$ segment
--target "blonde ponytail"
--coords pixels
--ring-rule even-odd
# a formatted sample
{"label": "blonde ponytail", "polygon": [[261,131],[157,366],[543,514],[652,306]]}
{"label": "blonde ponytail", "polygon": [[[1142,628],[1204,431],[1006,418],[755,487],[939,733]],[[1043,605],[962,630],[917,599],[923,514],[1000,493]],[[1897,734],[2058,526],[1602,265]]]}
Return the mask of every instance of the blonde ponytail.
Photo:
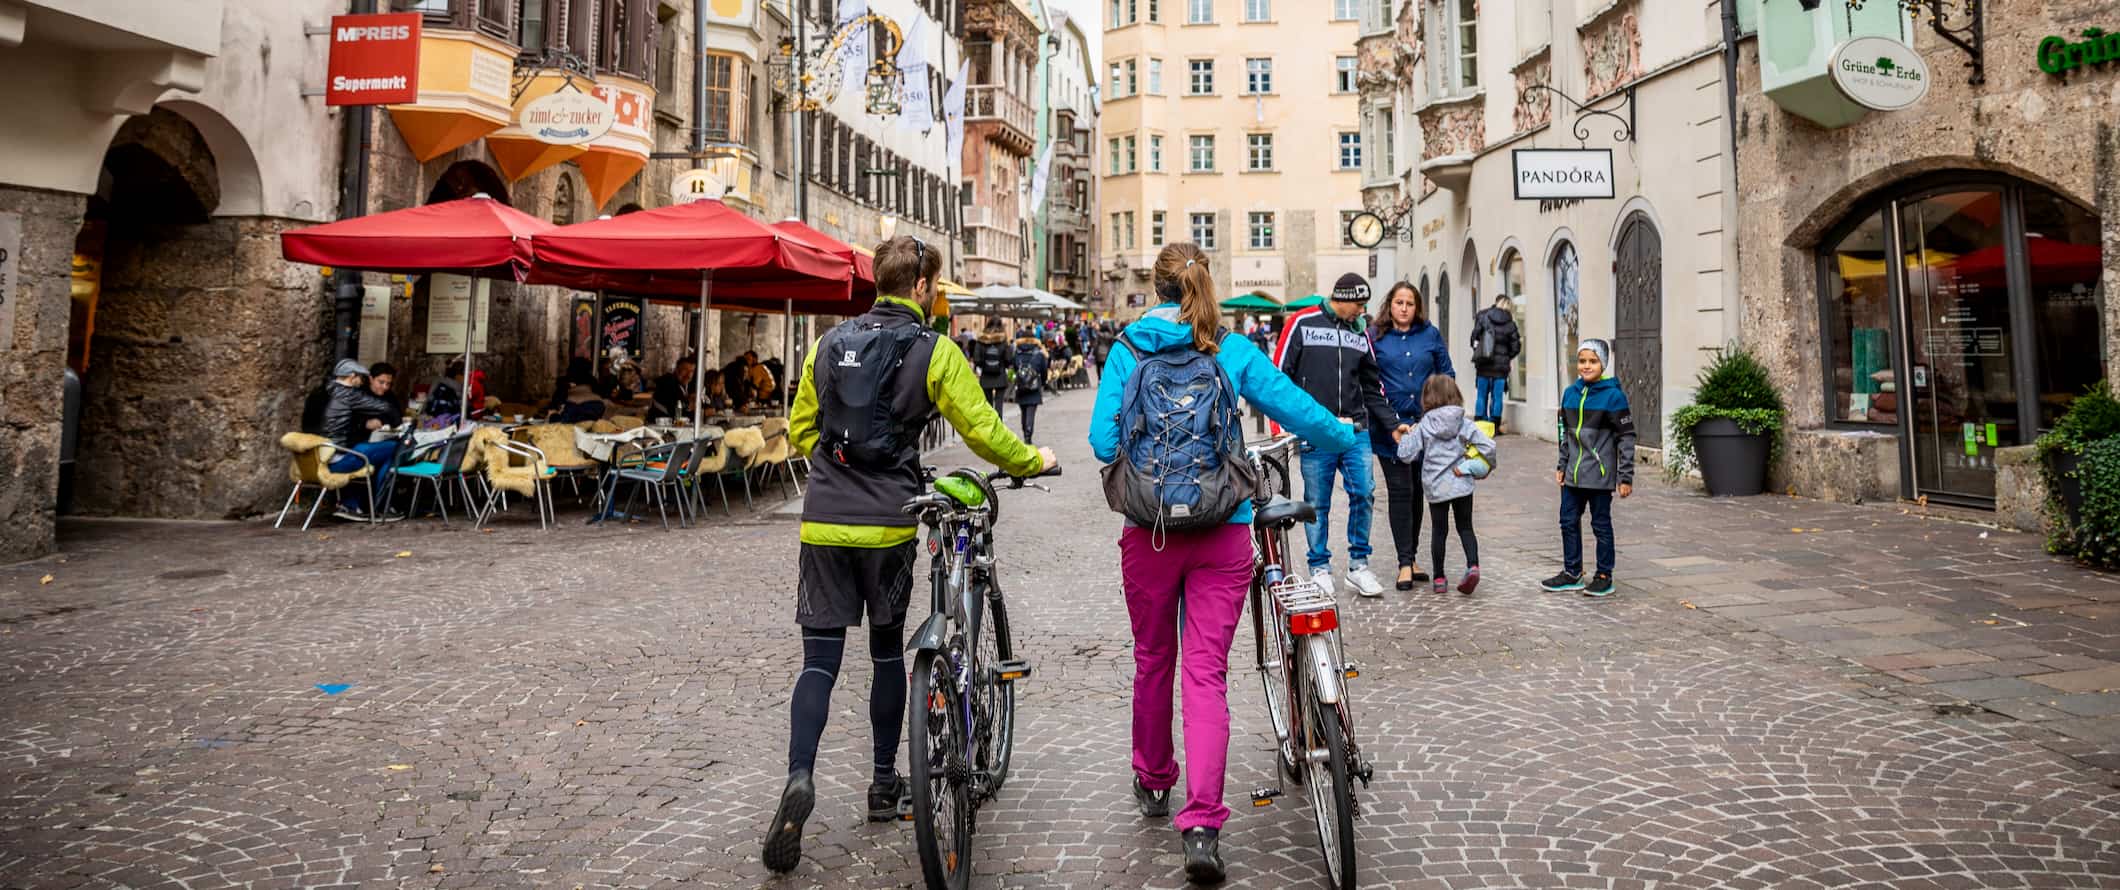
{"label": "blonde ponytail", "polygon": [[1208,268],[1208,257],[1194,244],[1187,242],[1169,244],[1161,251],[1153,268],[1152,282],[1160,294],[1168,295],[1174,288],[1177,292],[1180,318],[1192,327],[1196,349],[1209,354],[1217,353],[1219,346],[1217,335],[1220,329],[1221,311],[1215,296],[1212,274]]}

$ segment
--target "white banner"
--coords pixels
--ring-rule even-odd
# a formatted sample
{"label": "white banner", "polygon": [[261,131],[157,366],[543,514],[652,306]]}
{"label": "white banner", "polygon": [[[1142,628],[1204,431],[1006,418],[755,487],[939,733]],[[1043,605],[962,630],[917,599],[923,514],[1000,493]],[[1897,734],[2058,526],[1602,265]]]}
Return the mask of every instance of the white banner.
{"label": "white banner", "polygon": [[472,325],[473,279],[461,275],[435,274],[430,276],[426,347],[427,353],[458,354],[466,352],[465,339],[467,325],[472,326],[470,351],[476,353],[486,352],[489,328],[490,280],[476,279],[476,323]]}
{"label": "white banner", "polygon": [[1055,141],[1048,141],[1041,153],[1034,171],[1030,192],[1028,212],[1035,215],[1042,206],[1047,189],[1055,145]]}
{"label": "white banner", "polygon": [[924,62],[918,65],[904,68],[903,92],[901,97],[900,128],[925,134],[934,128],[933,100],[930,84],[930,67]]}
{"label": "white banner", "polygon": [[1614,197],[1613,155],[1610,149],[1520,149],[1512,151],[1513,176],[1516,200],[1573,199],[1608,199]]}
{"label": "white banner", "polygon": [[944,95],[943,106],[947,138],[946,157],[953,164],[959,159],[963,140],[966,96],[966,82],[969,72],[968,60],[961,63],[957,73]]}
{"label": "white banner", "polygon": [[916,66],[924,66],[929,64],[926,50],[927,34],[926,15],[916,11],[913,15],[911,24],[905,28],[897,61],[899,68],[909,70]]}
{"label": "white banner", "polygon": [[[841,69],[841,91],[861,95],[865,85],[865,79],[871,56],[871,26],[863,26],[850,33],[841,47],[838,59]],[[841,0],[838,9],[837,23],[841,26],[869,13],[868,0]]]}

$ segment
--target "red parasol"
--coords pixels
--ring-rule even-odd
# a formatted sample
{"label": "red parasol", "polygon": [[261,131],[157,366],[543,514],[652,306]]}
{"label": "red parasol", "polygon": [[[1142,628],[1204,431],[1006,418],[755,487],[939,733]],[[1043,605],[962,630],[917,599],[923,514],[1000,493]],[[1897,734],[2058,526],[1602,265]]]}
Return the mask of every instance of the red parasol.
{"label": "red parasol", "polygon": [[404,273],[447,272],[520,279],[532,263],[531,238],[555,230],[555,226],[482,195],[338,221],[284,232],[281,236],[284,259],[296,262],[381,272]]}
{"label": "red parasol", "polygon": [[[872,255],[859,250],[796,219],[791,218],[772,224],[772,228],[816,246],[851,262],[853,266],[853,296],[858,308],[873,300],[876,290]],[[823,313],[826,314],[853,314],[847,311]]]}
{"label": "red parasol", "polygon": [[[2026,253],[2033,285],[2038,286],[2055,282],[2096,281],[2102,269],[2102,250],[2097,244],[2082,245],[2069,243],[2052,238],[2033,236],[2025,239]],[[1998,285],[2002,284],[2006,267],[2006,254],[2003,247],[1995,246],[1967,253],[1956,261],[1955,272],[1963,278]]]}

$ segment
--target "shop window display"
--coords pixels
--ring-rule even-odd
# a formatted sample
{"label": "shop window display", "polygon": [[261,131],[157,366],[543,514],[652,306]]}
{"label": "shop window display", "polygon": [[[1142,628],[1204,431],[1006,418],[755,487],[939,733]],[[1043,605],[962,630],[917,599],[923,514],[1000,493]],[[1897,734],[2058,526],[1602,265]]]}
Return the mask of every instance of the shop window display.
{"label": "shop window display", "polygon": [[1827,268],[1829,300],[1826,321],[1831,361],[1831,419],[1859,423],[1897,424],[1900,398],[1891,355],[1891,302],[1883,216],[1874,213],[1838,243],[1828,257]]}

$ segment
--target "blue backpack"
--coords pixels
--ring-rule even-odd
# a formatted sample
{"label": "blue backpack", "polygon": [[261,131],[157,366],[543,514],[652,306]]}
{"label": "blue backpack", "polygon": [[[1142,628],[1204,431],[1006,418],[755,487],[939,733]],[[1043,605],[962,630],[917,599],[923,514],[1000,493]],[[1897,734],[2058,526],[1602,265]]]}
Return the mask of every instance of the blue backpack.
{"label": "blue backpack", "polygon": [[[1138,363],[1126,383],[1119,415],[1118,458],[1101,471],[1108,506],[1138,525],[1161,530],[1184,531],[1213,528],[1225,523],[1257,490],[1257,470],[1245,455],[1237,393],[1213,356],[1195,349],[1189,341],[1146,354],[1123,334],[1116,341],[1137,357]],[[1219,330],[1218,341],[1228,333]]]}

